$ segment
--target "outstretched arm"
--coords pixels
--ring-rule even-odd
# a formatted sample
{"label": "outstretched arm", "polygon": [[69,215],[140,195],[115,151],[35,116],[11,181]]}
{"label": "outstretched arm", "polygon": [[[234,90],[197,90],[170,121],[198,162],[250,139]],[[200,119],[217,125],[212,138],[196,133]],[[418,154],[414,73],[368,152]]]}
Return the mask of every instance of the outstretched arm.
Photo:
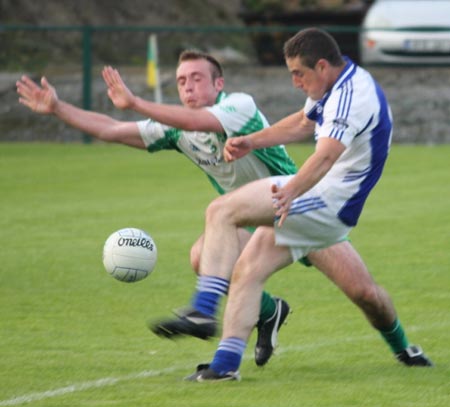
{"label": "outstretched arm", "polygon": [[16,82],[17,92],[20,95],[19,102],[33,111],[40,114],[53,114],[68,125],[91,135],[103,141],[120,143],[139,148],[145,148],[136,123],[132,122],[122,122],[114,119],[106,115],[81,109],[59,99],[56,90],[48,81],[45,77],[42,77],[40,86],[28,77],[23,75],[20,80]]}
{"label": "outstretched arm", "polygon": [[302,110],[284,118],[270,127],[264,129],[246,136],[231,138],[227,140],[224,150],[224,157],[226,161],[233,161],[242,157],[255,149],[260,149],[276,145],[285,144],[301,141],[306,139],[313,134],[314,126],[314,122],[308,119]]}
{"label": "outstretched arm", "polygon": [[117,69],[107,66],[102,71],[103,78],[108,88],[108,95],[116,107],[120,109],[129,109],[137,112],[158,122],[172,127],[189,131],[201,131],[222,133],[224,130],[220,122],[214,115],[204,108],[190,108],[181,106],[157,103],[145,100],[133,94],[125,84]]}

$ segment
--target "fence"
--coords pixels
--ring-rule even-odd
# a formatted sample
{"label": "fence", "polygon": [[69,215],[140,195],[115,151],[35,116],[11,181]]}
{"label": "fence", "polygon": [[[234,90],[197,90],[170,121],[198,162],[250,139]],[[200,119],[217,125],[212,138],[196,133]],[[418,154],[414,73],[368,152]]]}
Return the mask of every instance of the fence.
{"label": "fence", "polygon": [[[0,25],[0,34],[11,33],[25,33],[29,32],[46,33],[77,33],[82,37],[79,46],[82,51],[81,58],[81,63],[83,75],[82,87],[83,91],[83,106],[86,110],[91,108],[91,93],[93,53],[93,37],[100,34],[111,33],[138,33],[147,36],[151,34],[163,35],[172,34],[185,34],[201,36],[208,36],[215,34],[230,36],[235,35],[246,37],[255,44],[256,49],[260,48],[259,44],[263,43],[265,47],[258,57],[262,63],[280,63],[279,55],[282,47],[279,46],[280,38],[284,38],[307,26],[292,25],[284,26],[268,26],[224,27],[220,26],[188,27],[129,26],[39,26],[17,25]],[[350,52],[345,52],[358,61],[357,36],[360,30],[359,26],[326,26],[327,30],[338,37],[339,43],[339,35],[345,34],[344,40],[340,45]],[[270,46],[273,50],[269,50],[270,37],[276,40]],[[3,51],[2,60],[8,59],[8,55]],[[145,43],[141,40],[142,49],[145,54]],[[271,57],[266,56],[270,52],[274,53]],[[348,40],[350,37],[350,45]],[[3,43],[7,43],[7,39]]]}

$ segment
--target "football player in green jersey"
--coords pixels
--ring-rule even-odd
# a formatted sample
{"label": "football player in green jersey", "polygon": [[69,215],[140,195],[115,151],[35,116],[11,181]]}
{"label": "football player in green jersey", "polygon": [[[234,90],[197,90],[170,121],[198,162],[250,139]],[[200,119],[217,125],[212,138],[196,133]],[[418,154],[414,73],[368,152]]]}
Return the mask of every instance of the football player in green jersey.
{"label": "football player in green jersey", "polygon": [[[227,95],[224,91],[224,80],[222,68],[218,61],[208,54],[189,50],[181,53],[176,73],[177,88],[182,105],[161,104],[145,101],[131,93],[122,80],[118,72],[109,66],[103,70],[103,77],[108,87],[108,95],[117,107],[123,109],[134,109],[150,119],[139,121],[121,121],[107,115],[79,108],[58,98],[57,92],[46,78],[42,77],[39,85],[24,75],[16,84],[20,103],[37,113],[53,115],[68,125],[89,134],[100,141],[118,143],[145,150],[151,153],[166,149],[174,150],[182,153],[204,171],[214,188],[221,194],[235,189],[253,180],[273,175],[294,174],[297,168],[281,145],[257,151],[237,163],[226,163],[223,157],[223,148],[227,138],[248,134],[268,126],[267,120],[257,107],[252,97],[243,93],[234,93]],[[220,299],[227,292],[230,276],[198,275],[197,290],[192,306],[179,313],[176,319],[154,322],[149,326],[155,333],[167,337],[190,335],[206,339],[216,333],[217,325],[215,317]],[[256,363],[263,366],[272,354],[278,330],[290,311],[288,302],[264,292],[261,301],[261,318],[258,324],[258,337],[255,352]],[[198,274],[203,239],[201,235],[191,248],[190,257],[192,268]],[[239,231],[237,243],[242,250],[251,235],[248,230],[243,229]]]}

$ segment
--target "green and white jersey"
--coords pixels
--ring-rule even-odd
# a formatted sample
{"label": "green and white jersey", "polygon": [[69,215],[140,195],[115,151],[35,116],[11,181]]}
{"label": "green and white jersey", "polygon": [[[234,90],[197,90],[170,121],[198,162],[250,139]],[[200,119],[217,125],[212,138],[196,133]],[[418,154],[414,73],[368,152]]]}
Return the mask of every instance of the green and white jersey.
{"label": "green and white jersey", "polygon": [[257,107],[253,99],[250,95],[242,93],[233,93],[228,96],[222,91],[218,96],[216,104],[207,108],[220,122],[224,129],[224,133],[220,133],[193,131],[187,131],[170,127],[154,121],[150,119],[137,122],[141,136],[149,152],[155,152],[166,149],[173,149],[185,155],[206,173],[216,190],[220,193],[225,193],[233,190],[249,182],[274,175],[293,174],[298,170],[283,146],[276,146],[254,151],[241,159],[230,163],[225,162],[223,156],[223,148],[227,138],[250,134],[269,126],[267,120]]}

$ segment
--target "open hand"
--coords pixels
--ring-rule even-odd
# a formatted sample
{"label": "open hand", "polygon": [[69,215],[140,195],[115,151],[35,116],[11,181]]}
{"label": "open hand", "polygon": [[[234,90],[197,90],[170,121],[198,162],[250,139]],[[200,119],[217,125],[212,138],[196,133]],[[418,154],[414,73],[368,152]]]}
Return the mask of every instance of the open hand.
{"label": "open hand", "polygon": [[131,108],[134,103],[135,96],[124,83],[117,69],[108,66],[103,68],[102,75],[105,82],[108,88],[108,96],[114,104],[116,108],[121,109],[127,109]]}
{"label": "open hand", "polygon": [[58,100],[58,96],[54,87],[50,85],[46,78],[42,77],[40,86],[24,74],[20,80],[16,82],[17,93],[20,95],[19,102],[37,113],[46,114],[53,113],[56,104]]}

